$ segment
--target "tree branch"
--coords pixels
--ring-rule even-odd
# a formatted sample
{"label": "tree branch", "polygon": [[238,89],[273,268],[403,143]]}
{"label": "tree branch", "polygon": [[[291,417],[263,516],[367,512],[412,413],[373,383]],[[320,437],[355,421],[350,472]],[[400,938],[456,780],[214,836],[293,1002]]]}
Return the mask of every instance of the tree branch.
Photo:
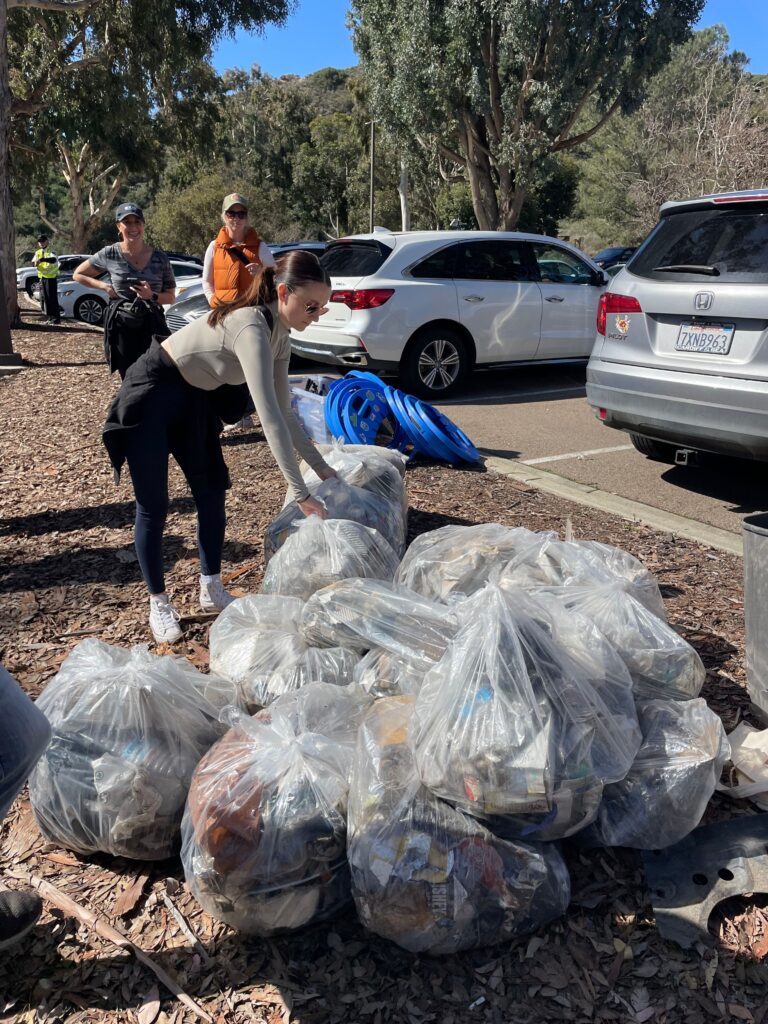
{"label": "tree branch", "polygon": [[621,98],[619,95],[614,101],[604,116],[594,125],[586,131],[567,139],[558,139],[553,145],[552,152],[573,148],[590,139],[616,112],[619,108],[621,103]]}

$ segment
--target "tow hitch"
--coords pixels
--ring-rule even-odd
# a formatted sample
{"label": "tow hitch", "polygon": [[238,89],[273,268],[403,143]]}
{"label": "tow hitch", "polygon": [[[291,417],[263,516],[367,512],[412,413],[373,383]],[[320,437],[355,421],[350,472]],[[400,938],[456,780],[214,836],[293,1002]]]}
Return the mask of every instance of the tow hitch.
{"label": "tow hitch", "polygon": [[699,460],[699,454],[697,450],[682,448],[676,450],[674,460],[676,465],[687,466],[694,466],[698,464]]}

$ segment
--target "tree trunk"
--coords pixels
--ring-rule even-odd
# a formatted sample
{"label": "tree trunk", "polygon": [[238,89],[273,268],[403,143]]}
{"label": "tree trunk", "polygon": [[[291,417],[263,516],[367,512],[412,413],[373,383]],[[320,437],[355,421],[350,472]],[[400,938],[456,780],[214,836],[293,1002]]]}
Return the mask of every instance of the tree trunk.
{"label": "tree trunk", "polygon": [[461,148],[466,159],[466,168],[469,179],[473,208],[480,230],[499,230],[499,212],[495,186],[493,180],[489,156],[477,137],[476,128],[471,122],[470,118],[465,112],[464,121],[464,128],[461,134]]}
{"label": "tree trunk", "polygon": [[[8,321],[12,326],[20,320],[15,277],[15,233],[10,184],[9,149],[10,133],[10,109],[11,101],[8,72],[7,17],[7,0],[0,0],[0,273],[2,273]],[[0,354],[13,354],[9,331],[4,339],[4,332],[0,329]]]}
{"label": "tree trunk", "polygon": [[401,213],[401,231],[410,231],[410,214],[409,191],[408,172],[405,159],[401,157],[400,174],[398,189],[400,199]]}
{"label": "tree trunk", "polygon": [[513,189],[511,193],[506,195],[503,199],[500,214],[500,229],[507,231],[516,231],[523,204],[527,194],[527,186],[520,186]]}

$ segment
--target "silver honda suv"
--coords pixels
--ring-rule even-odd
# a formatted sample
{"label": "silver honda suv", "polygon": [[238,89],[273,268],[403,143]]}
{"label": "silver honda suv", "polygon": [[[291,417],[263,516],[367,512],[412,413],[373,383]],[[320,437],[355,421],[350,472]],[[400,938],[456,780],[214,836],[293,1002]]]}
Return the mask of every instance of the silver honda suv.
{"label": "silver honda suv", "polygon": [[613,278],[598,307],[596,342],[587,369],[587,399],[597,417],[609,426],[628,432],[635,447],[650,458],[686,464],[699,450],[768,461],[768,189],[720,194],[663,204],[659,222],[626,267]]}

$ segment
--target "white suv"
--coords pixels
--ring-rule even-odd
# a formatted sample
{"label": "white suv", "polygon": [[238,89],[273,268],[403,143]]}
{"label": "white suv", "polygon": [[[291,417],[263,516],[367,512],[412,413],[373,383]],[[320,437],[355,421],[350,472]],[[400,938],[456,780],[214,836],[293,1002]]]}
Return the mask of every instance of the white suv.
{"label": "white suv", "polygon": [[331,241],[321,260],[331,277],[332,291],[329,308],[319,321],[291,338],[293,351],[302,357],[349,367],[398,372],[406,391],[435,399],[454,393],[474,368],[534,362],[583,362],[589,357],[594,340],[594,326],[599,298],[608,279],[598,266],[573,245],[546,236],[518,233],[467,231],[426,231],[395,233],[378,228],[372,233]]}

